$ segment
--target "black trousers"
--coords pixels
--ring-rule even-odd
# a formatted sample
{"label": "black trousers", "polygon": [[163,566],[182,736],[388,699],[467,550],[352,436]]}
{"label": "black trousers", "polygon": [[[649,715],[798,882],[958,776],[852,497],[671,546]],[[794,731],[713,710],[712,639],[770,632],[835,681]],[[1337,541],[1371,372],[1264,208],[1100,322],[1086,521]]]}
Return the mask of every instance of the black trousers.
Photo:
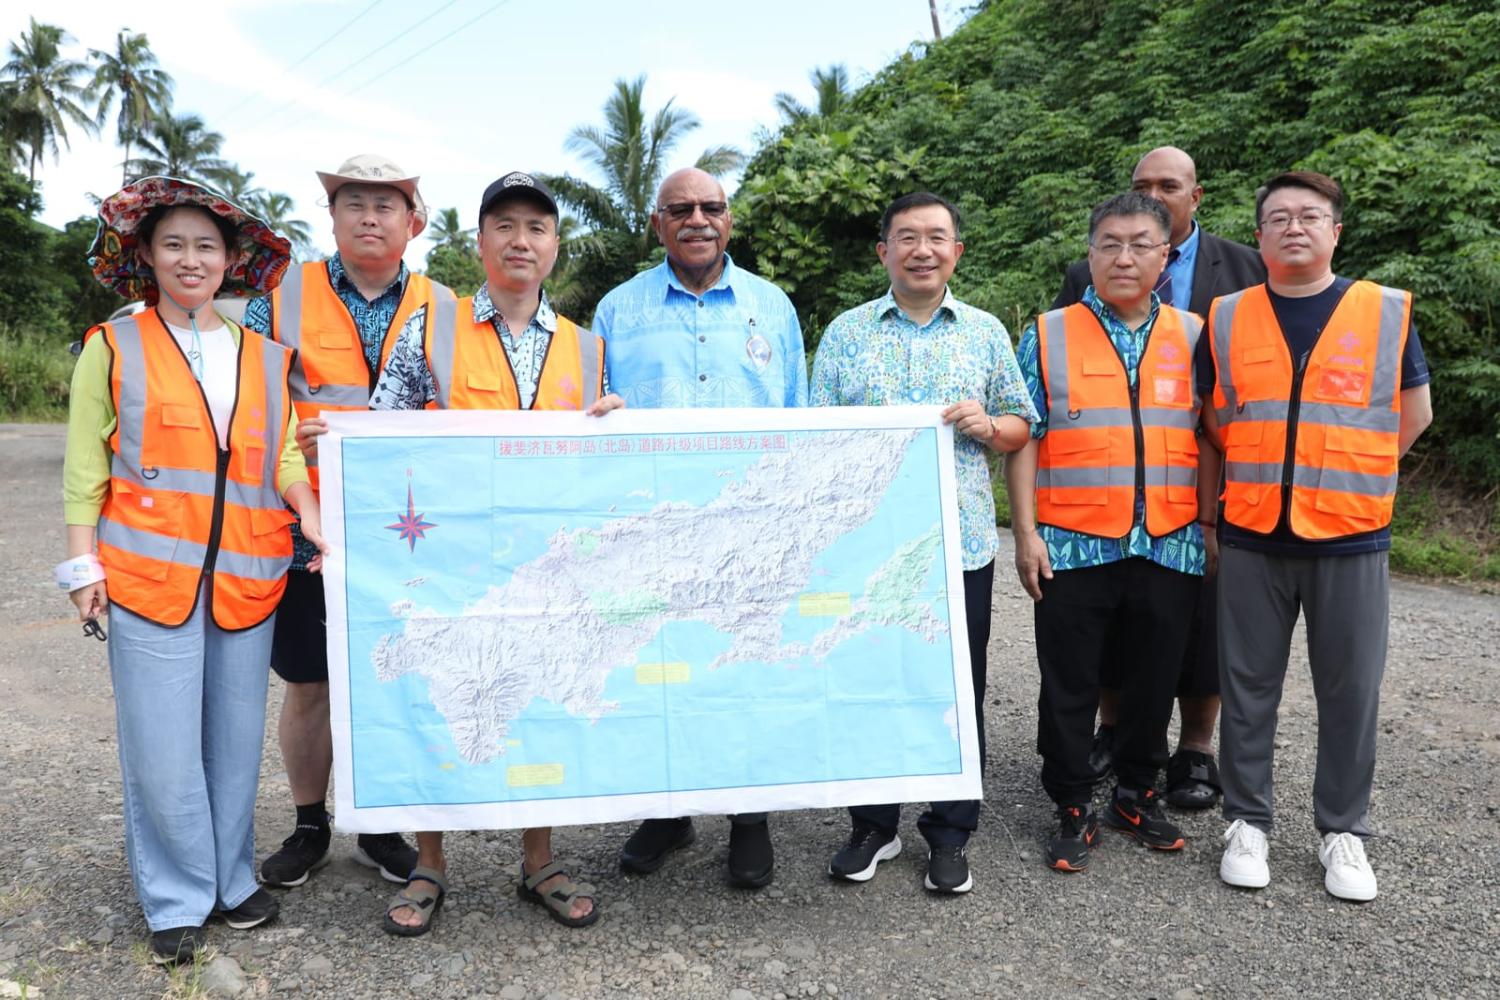
{"label": "black trousers", "polygon": [[[1217,696],[1220,691],[1217,639],[1217,576],[1205,577],[1193,605],[1189,638],[1180,670],[1176,693],[1178,697],[1204,697]],[[1121,661],[1111,656],[1104,665],[1101,677],[1101,687],[1110,690],[1118,690],[1123,669]],[[1123,646],[1124,638],[1121,634],[1117,642]]]}
{"label": "black trousers", "polygon": [[[986,757],[985,725],[983,708],[987,679],[987,647],[990,635],[994,565],[993,561],[978,569],[964,572],[965,609],[975,704],[975,714],[982,774]],[[980,809],[979,800],[932,802],[918,821],[918,829],[930,845],[964,845],[977,828]],[[853,821],[873,826],[887,833],[894,833],[899,825],[901,804],[882,804],[852,807],[849,811]]]}
{"label": "black trousers", "polygon": [[1121,785],[1139,790],[1153,787],[1167,758],[1166,731],[1190,631],[1192,610],[1202,584],[1200,577],[1170,570],[1138,556],[1100,566],[1061,571],[1041,583],[1043,598],[1035,604],[1035,637],[1041,677],[1037,748],[1043,759],[1041,780],[1049,796],[1059,805],[1081,804],[1091,800],[1093,780],[1089,762],[1101,673],[1108,659],[1120,664],[1120,700],[1114,743],[1116,776]]}

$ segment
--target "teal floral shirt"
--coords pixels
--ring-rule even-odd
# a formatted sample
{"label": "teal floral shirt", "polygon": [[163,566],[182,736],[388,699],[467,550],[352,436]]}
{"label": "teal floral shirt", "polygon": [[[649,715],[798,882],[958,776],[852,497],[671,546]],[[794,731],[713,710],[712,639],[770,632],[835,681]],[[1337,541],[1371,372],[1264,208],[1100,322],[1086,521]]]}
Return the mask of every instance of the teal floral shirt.
{"label": "teal floral shirt", "polygon": [[[991,416],[1015,415],[1033,423],[1039,416],[1017,366],[1008,331],[996,317],[956,300],[950,290],[929,321],[920,327],[900,309],[891,293],[841,314],[825,329],[815,358],[810,387],[810,406],[949,404],[971,399],[980,401]],[[965,435],[955,434],[955,457],[964,570],[976,570],[993,560],[998,550],[990,450]]]}
{"label": "teal floral shirt", "polygon": [[[1047,546],[1049,561],[1054,572],[1096,566],[1135,557],[1145,558],[1169,569],[1200,576],[1204,573],[1205,553],[1201,527],[1195,522],[1161,537],[1152,537],[1144,527],[1144,502],[1138,495],[1132,527],[1124,538],[1111,539],[1038,523],[1038,532]],[[1094,311],[1123,360],[1131,385],[1135,385],[1148,334],[1156,319],[1160,304],[1154,292],[1149,317],[1141,326],[1132,330],[1097,296],[1092,285],[1086,291],[1081,302]],[[1018,361],[1033,403],[1041,417],[1032,424],[1032,438],[1041,439],[1047,433],[1047,406],[1045,388],[1041,376],[1037,326],[1034,321],[1023,334],[1017,350]]]}

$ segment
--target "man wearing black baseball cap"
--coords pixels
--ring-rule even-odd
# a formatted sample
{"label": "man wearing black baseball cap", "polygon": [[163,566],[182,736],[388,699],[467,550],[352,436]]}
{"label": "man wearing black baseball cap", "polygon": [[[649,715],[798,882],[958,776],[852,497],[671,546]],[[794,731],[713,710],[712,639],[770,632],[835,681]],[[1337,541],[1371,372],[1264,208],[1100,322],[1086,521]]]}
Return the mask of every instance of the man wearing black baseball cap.
{"label": "man wearing black baseball cap", "polygon": [[[552,310],[542,285],[555,266],[559,244],[557,203],[547,186],[530,174],[512,171],[487,186],[479,212],[478,247],[487,279],[475,293],[441,308],[428,328],[403,331],[371,398],[371,409],[414,410],[433,404],[442,409],[580,410],[597,417],[624,404],[609,392],[602,340]],[[573,928],[592,924],[599,916],[593,886],[575,882],[551,853],[551,828],[530,828],[523,833],[522,897],[544,906],[553,920]],[[419,857],[408,884],[388,905],[383,926],[391,934],[410,937],[427,933],[447,891],[442,832],[417,833]]]}

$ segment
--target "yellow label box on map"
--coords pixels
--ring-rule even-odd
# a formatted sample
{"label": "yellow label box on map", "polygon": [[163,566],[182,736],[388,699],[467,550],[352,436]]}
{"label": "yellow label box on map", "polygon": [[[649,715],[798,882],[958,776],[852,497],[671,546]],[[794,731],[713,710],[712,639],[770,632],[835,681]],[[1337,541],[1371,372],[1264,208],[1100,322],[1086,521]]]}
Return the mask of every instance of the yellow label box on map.
{"label": "yellow label box on map", "polygon": [[636,683],[643,685],[682,684],[690,681],[690,665],[686,662],[668,662],[638,664],[635,669]]}
{"label": "yellow label box on map", "polygon": [[507,786],[512,787],[525,787],[559,785],[564,783],[564,765],[560,763],[509,766],[507,770]]}
{"label": "yellow label box on map", "polygon": [[851,613],[851,598],[847,592],[825,592],[801,594],[798,600],[798,614],[803,617],[815,617],[844,616]]}

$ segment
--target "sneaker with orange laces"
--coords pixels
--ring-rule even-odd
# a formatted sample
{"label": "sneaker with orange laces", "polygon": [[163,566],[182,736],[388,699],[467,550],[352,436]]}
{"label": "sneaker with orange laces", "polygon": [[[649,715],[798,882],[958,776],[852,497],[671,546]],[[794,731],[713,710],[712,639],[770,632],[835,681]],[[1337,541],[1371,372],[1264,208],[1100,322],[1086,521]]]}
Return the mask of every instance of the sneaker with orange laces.
{"label": "sneaker with orange laces", "polygon": [[1185,848],[1185,840],[1180,829],[1166,818],[1155,789],[1149,788],[1141,791],[1117,785],[1114,791],[1113,800],[1105,816],[1105,823],[1113,829],[1132,837],[1145,846],[1161,851],[1176,851]]}

